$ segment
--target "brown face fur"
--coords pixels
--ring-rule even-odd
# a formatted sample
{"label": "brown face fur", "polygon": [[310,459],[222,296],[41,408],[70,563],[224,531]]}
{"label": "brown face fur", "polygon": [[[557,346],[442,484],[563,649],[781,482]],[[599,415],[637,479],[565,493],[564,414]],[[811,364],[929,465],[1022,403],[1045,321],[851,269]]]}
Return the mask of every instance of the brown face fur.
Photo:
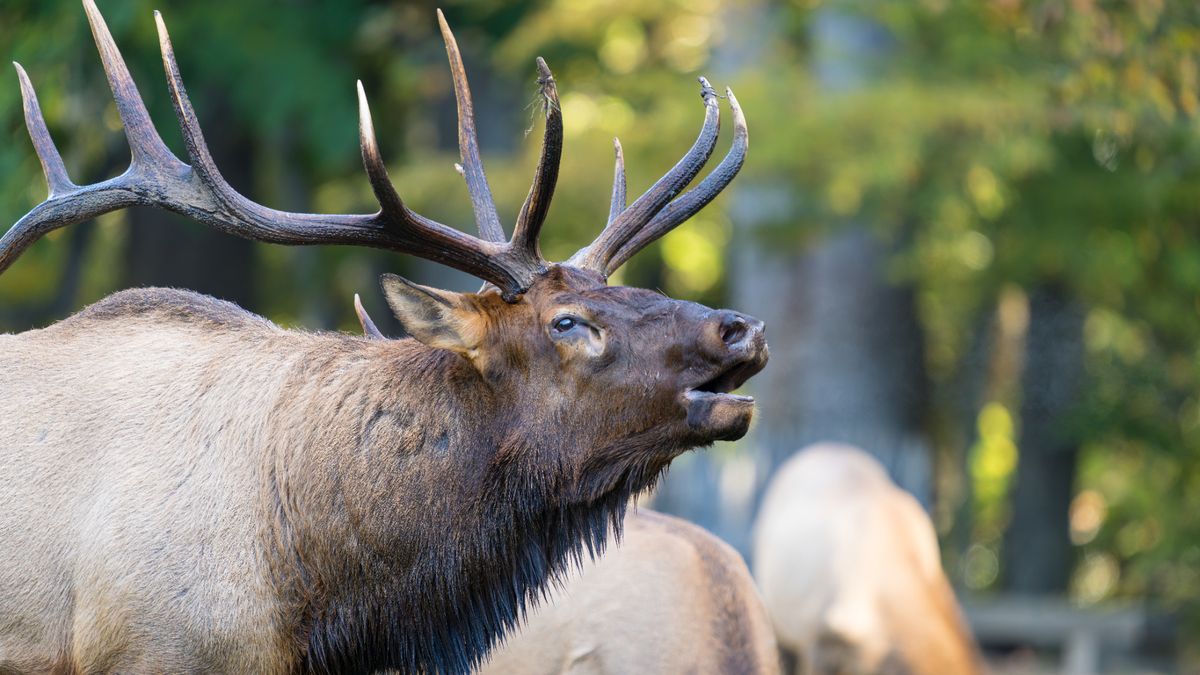
{"label": "brown face fur", "polygon": [[673,299],[645,289],[606,286],[600,276],[562,265],[551,268],[517,303],[505,303],[497,293],[457,294],[421,287],[393,276],[384,277],[385,294],[400,320],[415,338],[429,345],[449,349],[468,359],[488,384],[498,409],[514,417],[504,424],[510,430],[497,461],[511,461],[530,448],[558,448],[565,455],[553,458],[573,472],[576,485],[591,496],[613,489],[622,478],[628,488],[642,489],[677,453],[718,440],[736,440],[747,432],[753,413],[753,398],[728,393],[763,368],[769,356],[761,321],[737,313]]}

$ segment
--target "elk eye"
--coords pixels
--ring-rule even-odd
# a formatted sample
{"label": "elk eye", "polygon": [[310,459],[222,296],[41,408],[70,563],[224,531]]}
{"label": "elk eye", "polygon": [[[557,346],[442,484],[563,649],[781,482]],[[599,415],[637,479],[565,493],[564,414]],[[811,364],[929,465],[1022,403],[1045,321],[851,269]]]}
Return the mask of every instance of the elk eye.
{"label": "elk eye", "polygon": [[572,316],[563,316],[555,319],[552,323],[552,328],[555,333],[562,334],[569,332],[577,326],[580,322],[580,320]]}

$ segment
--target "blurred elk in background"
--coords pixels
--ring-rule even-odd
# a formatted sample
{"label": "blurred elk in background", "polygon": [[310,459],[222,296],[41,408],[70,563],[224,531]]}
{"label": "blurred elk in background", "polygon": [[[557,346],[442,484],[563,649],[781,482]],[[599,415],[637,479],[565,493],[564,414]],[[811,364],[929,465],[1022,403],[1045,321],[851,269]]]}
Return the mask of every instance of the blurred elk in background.
{"label": "blurred elk in background", "polygon": [[778,654],[769,618],[742,557],[724,542],[699,527],[677,518],[642,509],[627,515],[622,540],[593,562],[588,562],[537,608],[531,611],[528,620],[491,653],[479,675],[551,675],[570,673],[617,675],[628,673],[708,673],[730,675],[765,675],[778,673]]}
{"label": "blurred elk in background", "polygon": [[754,573],[765,600],[786,665],[794,672],[815,675],[869,674],[964,675],[982,672],[982,661],[941,565],[935,530],[922,507],[911,495],[894,486],[880,463],[857,447],[821,443],[803,450],[783,464],[769,486],[755,526]]}
{"label": "blurred elk in background", "polygon": [[48,328],[0,337],[0,486],[0,672],[370,672],[387,668],[426,673],[466,673],[568,566],[603,550],[610,528],[618,532],[630,496],[650,488],[679,453],[747,433],[755,401],[731,392],[766,365],[763,323],[742,314],[674,300],[654,291],[606,285],[623,261],[707,205],[739,172],[748,143],[745,121],[730,91],[735,139],[722,163],[686,193],[715,148],[719,126],[718,94],[701,78],[705,117],[699,139],[674,167],[628,207],[619,145],[609,222],[595,241],[562,265],[543,260],[537,242],[554,190],[562,148],[562,120],[554,79],[543,61],[537,61],[546,123],[541,158],[511,239],[505,238],[480,161],[471,100],[456,42],[439,12],[458,102],[461,167],[475,209],[479,238],[411,212],[388,179],[360,83],[360,133],[363,161],[381,210],[367,215],[322,215],[274,211],[233,191],[213,162],[184,88],[164,22],[156,15],[164,67],[191,164],[182,163],[163,143],[96,6],[83,1],[133,154],[123,175],[92,185],[73,184],[48,132],[29,78],[17,65],[29,130],[51,193],[0,239],[0,272],[46,232],[137,204],[169,209],[234,235],[281,244],[352,244],[409,253],[468,272],[488,282],[479,293],[453,293],[385,275],[382,286],[392,309],[414,340],[373,340],[341,334],[289,331],[227,302],[185,291],[146,289],[119,292]]}

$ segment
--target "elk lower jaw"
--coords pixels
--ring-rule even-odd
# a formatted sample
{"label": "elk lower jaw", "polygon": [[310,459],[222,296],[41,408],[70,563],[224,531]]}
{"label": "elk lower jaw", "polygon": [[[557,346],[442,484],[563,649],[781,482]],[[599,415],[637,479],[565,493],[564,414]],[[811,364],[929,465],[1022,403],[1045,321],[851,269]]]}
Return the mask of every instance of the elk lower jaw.
{"label": "elk lower jaw", "polygon": [[766,351],[759,351],[728,366],[703,383],[685,389],[681,397],[683,405],[687,412],[687,425],[710,440],[738,440],[747,432],[753,415],[755,400],[750,396],[732,393],[766,365]]}
{"label": "elk lower jaw", "polygon": [[737,440],[744,436],[748,429],[753,416],[755,402],[753,397],[725,392],[715,392],[698,389],[686,390],[683,396],[687,413],[687,423],[692,429],[713,440]]}

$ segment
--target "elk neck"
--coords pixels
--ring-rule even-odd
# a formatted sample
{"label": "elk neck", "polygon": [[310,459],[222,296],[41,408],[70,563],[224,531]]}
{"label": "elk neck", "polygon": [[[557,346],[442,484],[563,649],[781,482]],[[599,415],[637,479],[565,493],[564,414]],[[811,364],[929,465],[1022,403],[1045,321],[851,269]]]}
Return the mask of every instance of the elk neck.
{"label": "elk neck", "polygon": [[524,433],[505,393],[492,386],[462,357],[409,340],[375,341],[340,339],[334,345],[320,340],[283,380],[265,461],[262,507],[266,512],[269,569],[283,601],[282,616],[298,617],[288,625],[303,670],[314,672],[366,672],[389,667],[408,672],[466,672],[521,615],[550,578],[559,576],[582,557],[603,547],[609,523],[619,523],[631,492],[646,486],[662,469],[656,462],[650,476],[606,476],[604,488],[571,489],[579,473],[561,436]]}

